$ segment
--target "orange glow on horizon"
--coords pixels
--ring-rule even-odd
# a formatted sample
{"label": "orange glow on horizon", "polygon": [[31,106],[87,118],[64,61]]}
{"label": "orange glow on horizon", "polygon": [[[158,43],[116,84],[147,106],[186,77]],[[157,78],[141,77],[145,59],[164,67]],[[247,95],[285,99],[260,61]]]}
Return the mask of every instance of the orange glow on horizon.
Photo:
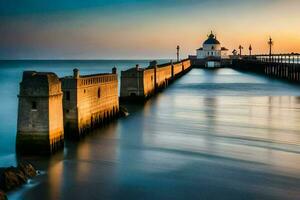
{"label": "orange glow on horizon", "polygon": [[[111,59],[143,59],[176,58],[176,46],[180,45],[182,58],[195,53],[196,49],[201,46],[207,35],[211,30],[215,32],[222,45],[228,48],[230,52],[240,45],[244,46],[244,53],[247,54],[249,45],[253,46],[253,54],[268,53],[267,41],[270,35],[274,40],[274,53],[281,53],[300,52],[300,29],[298,20],[300,16],[299,12],[300,2],[295,0],[279,0],[275,2],[259,1],[245,1],[227,4],[223,2],[208,1],[204,3],[178,3],[178,5],[168,5],[152,7],[131,6],[125,12],[119,7],[116,12],[116,7],[100,12],[102,8],[92,8],[88,10],[59,12],[41,15],[37,14],[31,14],[9,17],[4,17],[1,24],[3,32],[0,42],[0,58],[10,57],[17,58],[64,58]],[[156,10],[155,15],[152,9]]]}

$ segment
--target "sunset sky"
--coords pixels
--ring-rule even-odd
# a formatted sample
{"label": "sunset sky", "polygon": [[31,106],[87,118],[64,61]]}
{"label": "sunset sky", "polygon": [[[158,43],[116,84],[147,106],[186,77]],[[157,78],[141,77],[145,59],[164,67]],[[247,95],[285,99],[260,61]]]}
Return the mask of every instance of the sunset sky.
{"label": "sunset sky", "polygon": [[253,53],[267,53],[267,39],[270,35],[274,40],[274,52],[300,52],[300,0],[160,0],[37,0],[0,0],[0,59],[129,59],[174,58],[177,44],[181,45],[182,57],[195,53],[195,49],[200,47],[211,29],[215,32],[222,45],[230,49],[230,52],[240,44],[245,47],[244,53],[248,53],[248,46],[252,43]]}

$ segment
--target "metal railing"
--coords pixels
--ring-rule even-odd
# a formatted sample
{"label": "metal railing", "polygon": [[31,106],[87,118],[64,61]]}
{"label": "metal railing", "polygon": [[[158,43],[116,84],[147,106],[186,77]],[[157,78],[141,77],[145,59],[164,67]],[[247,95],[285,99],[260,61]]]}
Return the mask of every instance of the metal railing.
{"label": "metal railing", "polygon": [[288,54],[271,54],[273,55],[265,54],[261,54],[249,56],[243,56],[243,59],[248,59],[252,60],[254,59],[263,62],[270,63],[283,63],[296,64],[300,64],[300,54],[298,53],[292,53]]}

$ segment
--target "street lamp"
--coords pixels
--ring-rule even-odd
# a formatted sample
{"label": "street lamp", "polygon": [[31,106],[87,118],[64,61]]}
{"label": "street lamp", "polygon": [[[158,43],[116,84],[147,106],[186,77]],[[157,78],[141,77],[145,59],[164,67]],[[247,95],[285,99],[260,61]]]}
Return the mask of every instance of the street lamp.
{"label": "street lamp", "polygon": [[274,44],[274,43],[271,37],[270,37],[268,42],[269,48],[269,56],[273,55],[272,54],[272,47]]}
{"label": "street lamp", "polygon": [[180,46],[178,44],[176,50],[177,48],[177,60],[179,63],[179,56]]}
{"label": "street lamp", "polygon": [[242,50],[243,48],[240,44],[239,46],[240,56],[242,56]]}

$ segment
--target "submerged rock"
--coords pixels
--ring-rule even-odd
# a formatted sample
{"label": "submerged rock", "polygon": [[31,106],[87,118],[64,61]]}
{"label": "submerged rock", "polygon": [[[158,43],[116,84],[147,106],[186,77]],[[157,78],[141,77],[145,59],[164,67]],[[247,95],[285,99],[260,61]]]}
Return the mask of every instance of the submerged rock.
{"label": "submerged rock", "polygon": [[27,178],[31,178],[36,176],[37,174],[37,170],[29,163],[20,163],[18,166],[19,169],[24,173]]}
{"label": "submerged rock", "polygon": [[0,168],[0,189],[5,190],[3,191],[8,191],[20,186],[26,183],[28,179],[33,177],[36,176],[36,171],[32,165],[28,163],[21,163],[16,167]]}
{"label": "submerged rock", "polygon": [[7,196],[6,195],[3,191],[0,190],[0,200],[7,200]]}
{"label": "submerged rock", "polygon": [[127,109],[125,107],[121,106],[119,108],[119,116],[121,117],[125,117],[129,115],[129,113]]}
{"label": "submerged rock", "polygon": [[27,179],[25,175],[22,171],[17,168],[13,167],[9,167],[9,168],[4,169],[1,175],[0,181],[0,185],[1,189],[2,189],[6,191],[13,189],[25,183],[26,183]]}

